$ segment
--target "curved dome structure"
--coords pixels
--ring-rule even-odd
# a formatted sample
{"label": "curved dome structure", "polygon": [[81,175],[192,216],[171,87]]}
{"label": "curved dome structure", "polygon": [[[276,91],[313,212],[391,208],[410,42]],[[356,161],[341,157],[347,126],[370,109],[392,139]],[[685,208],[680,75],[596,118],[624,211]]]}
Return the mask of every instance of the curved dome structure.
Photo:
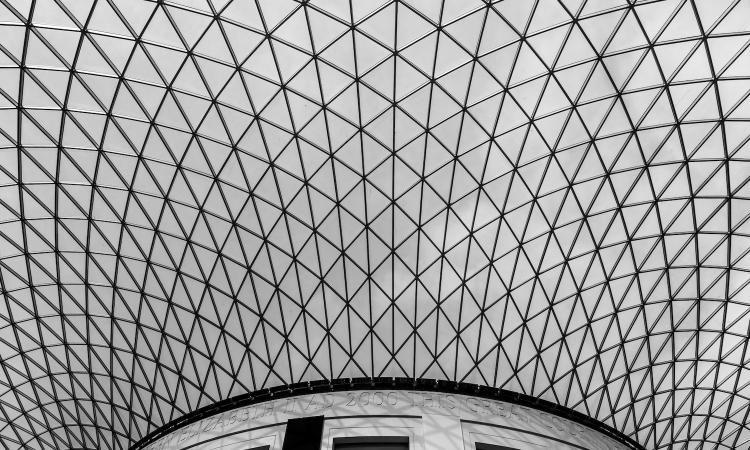
{"label": "curved dome structure", "polygon": [[619,430],[647,448],[735,448],[750,441],[748,347],[750,307],[750,4],[747,0],[687,1],[561,0],[513,1],[179,0],[158,2],[115,0],[0,0],[0,446],[7,448],[127,448],[157,428],[202,407],[249,392],[301,382],[353,377],[410,377],[471,383],[518,392],[568,407]]}

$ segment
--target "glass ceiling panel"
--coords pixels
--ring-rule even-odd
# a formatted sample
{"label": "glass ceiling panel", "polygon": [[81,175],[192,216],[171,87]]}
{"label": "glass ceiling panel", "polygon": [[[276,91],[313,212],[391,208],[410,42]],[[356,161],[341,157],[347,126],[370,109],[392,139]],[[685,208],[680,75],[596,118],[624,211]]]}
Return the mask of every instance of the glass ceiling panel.
{"label": "glass ceiling panel", "polygon": [[525,393],[570,407],[613,426],[649,448],[733,448],[750,442],[748,348],[750,301],[750,1],[610,1],[562,0],[337,2],[273,0],[166,1],[86,0],[0,0],[0,445],[4,448],[125,448],[167,422],[216,401],[260,389],[311,380],[377,376],[422,377],[474,383]]}

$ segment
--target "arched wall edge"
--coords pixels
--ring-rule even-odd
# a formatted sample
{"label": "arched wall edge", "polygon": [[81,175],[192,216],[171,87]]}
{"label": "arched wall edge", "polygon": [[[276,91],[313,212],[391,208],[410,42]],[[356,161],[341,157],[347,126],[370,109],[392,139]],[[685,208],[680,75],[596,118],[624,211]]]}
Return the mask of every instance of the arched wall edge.
{"label": "arched wall edge", "polygon": [[579,412],[552,402],[516,392],[474,384],[431,379],[417,379],[402,377],[377,377],[375,378],[346,378],[305,382],[265,389],[233,397],[198,409],[171,421],[153,431],[130,447],[130,450],[143,450],[150,444],[166,436],[203,419],[235,409],[274,400],[319,393],[365,390],[369,389],[410,390],[458,394],[505,402],[529,408],[564,418],[610,437],[634,450],[646,450],[633,439],[602,422]]}

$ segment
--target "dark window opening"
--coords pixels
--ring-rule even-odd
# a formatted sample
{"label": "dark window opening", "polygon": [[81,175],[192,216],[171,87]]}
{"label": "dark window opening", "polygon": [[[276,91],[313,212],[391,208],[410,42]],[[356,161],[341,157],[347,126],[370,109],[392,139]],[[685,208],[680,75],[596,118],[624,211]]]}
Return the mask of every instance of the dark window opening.
{"label": "dark window opening", "polygon": [[333,442],[333,450],[409,450],[409,442],[408,437],[398,436],[371,436],[369,437],[355,437],[335,438]]}
{"label": "dark window opening", "polygon": [[513,447],[483,443],[476,442],[475,446],[476,450],[518,450],[517,448]]}
{"label": "dark window opening", "polygon": [[312,416],[289,419],[287,422],[284,441],[282,450],[318,450],[320,449],[324,420],[324,416]]}

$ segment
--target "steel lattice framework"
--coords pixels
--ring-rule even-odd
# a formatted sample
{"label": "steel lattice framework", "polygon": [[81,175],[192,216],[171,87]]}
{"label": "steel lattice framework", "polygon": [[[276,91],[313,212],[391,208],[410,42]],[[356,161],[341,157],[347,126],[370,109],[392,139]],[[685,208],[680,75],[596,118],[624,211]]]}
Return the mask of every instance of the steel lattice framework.
{"label": "steel lattice framework", "polygon": [[163,424],[208,404],[260,389],[313,380],[355,377],[415,377],[466,382],[512,390],[570,407],[628,434],[648,448],[733,448],[748,443],[750,277],[750,0],[627,2],[623,0],[447,1],[115,0],[0,0],[0,448],[125,448]]}

